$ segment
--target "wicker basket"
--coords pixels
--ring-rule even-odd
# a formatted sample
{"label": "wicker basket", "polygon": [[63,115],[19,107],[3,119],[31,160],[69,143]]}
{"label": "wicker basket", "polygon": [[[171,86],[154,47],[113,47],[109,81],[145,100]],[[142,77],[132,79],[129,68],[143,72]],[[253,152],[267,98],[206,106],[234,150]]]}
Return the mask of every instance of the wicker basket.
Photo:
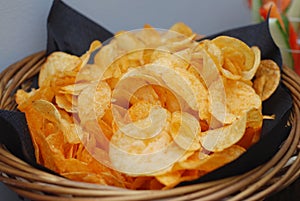
{"label": "wicker basket", "polygon": [[[69,200],[108,200],[112,201],[139,200],[218,200],[226,198],[226,200],[260,200],[286,187],[298,178],[300,174],[300,142],[300,109],[300,78],[290,69],[284,67],[282,76],[283,82],[291,92],[294,100],[292,116],[291,117],[293,126],[289,136],[275,156],[269,161],[257,168],[239,176],[193,185],[175,188],[170,190],[160,191],[135,191],[100,185],[71,181],[67,179],[41,171],[32,167],[9,152],[2,145],[0,148],[0,180],[10,188],[21,196],[34,200],[62,201]],[[39,72],[41,66],[45,60],[45,52],[39,52],[28,57],[10,66],[0,74],[0,108],[9,110],[13,110],[17,107],[12,95],[17,87],[27,88],[30,86],[32,77]]]}

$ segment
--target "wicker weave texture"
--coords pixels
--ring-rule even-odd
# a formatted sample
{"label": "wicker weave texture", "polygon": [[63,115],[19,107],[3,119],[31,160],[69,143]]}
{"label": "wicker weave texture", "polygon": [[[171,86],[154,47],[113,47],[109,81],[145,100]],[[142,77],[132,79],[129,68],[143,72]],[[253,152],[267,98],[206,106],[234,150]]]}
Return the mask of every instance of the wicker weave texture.
{"label": "wicker weave texture", "polygon": [[[293,71],[287,68],[283,68],[282,78],[283,82],[291,92],[293,99],[293,110],[291,116],[292,129],[289,136],[275,156],[270,161],[251,171],[241,175],[225,179],[171,189],[163,191],[139,191],[127,190],[114,187],[72,181],[55,175],[50,174],[34,168],[16,157],[6,150],[4,146],[0,147],[0,180],[18,194],[31,200],[64,201],[108,200],[113,201],[138,200],[172,200],[176,201],[191,200],[217,200],[224,199],[232,201],[239,200],[260,200],[284,188],[297,179],[300,175],[300,114],[300,77],[296,75]],[[28,89],[31,84],[31,78],[39,72],[41,66],[45,60],[45,52],[39,52],[28,57],[10,66],[0,74],[0,109],[14,110],[16,106],[13,95],[17,88],[21,88]]]}

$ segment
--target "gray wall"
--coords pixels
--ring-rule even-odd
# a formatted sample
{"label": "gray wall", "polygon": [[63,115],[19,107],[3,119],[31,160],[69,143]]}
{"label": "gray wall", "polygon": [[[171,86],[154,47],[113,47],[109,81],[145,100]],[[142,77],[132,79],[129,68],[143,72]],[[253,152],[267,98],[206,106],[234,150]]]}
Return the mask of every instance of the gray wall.
{"label": "gray wall", "polygon": [[[187,24],[196,32],[203,34],[209,34],[251,23],[251,16],[246,4],[246,0],[147,0],[63,0],[65,2],[113,32],[123,29],[128,30],[141,28],[146,22],[158,28],[167,28],[176,22],[181,21]],[[52,2],[51,0],[0,0],[0,71],[9,65],[26,56],[38,51],[46,49],[46,18]],[[8,201],[19,200],[17,196],[9,190],[2,184],[0,184],[0,201],[4,200]]]}

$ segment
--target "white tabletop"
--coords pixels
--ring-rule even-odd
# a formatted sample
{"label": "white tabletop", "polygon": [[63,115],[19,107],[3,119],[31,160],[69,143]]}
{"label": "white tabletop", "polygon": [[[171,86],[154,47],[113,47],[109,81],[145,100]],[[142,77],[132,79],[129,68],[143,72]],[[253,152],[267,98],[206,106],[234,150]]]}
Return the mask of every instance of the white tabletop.
{"label": "white tabletop", "polygon": [[[149,1],[133,0],[112,0],[108,1],[100,0],[63,0],[68,4],[74,8],[113,32],[120,30],[130,30],[140,28],[146,23],[150,24],[155,27],[167,29],[176,22],[181,21],[190,26],[195,32],[203,34],[209,34],[240,26],[251,24],[251,17],[250,12],[247,7],[246,0],[189,0],[185,1],[179,0],[153,0]],[[48,13],[53,0],[16,0],[10,1],[4,0],[0,0],[0,71],[15,62],[28,55],[46,48],[46,22]],[[0,183],[0,200],[11,201],[15,201],[20,200],[16,194]]]}

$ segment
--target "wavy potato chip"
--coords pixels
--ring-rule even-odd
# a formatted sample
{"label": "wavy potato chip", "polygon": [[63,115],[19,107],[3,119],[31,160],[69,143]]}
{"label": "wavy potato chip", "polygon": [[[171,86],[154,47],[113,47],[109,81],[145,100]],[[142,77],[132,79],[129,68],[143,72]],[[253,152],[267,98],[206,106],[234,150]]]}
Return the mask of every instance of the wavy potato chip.
{"label": "wavy potato chip", "polygon": [[90,120],[96,120],[100,117],[104,116],[105,112],[109,108],[110,104],[111,90],[107,83],[105,82],[100,82],[96,85],[90,85],[82,90],[78,97],[77,108],[76,108],[78,112],[79,117],[82,124]]}
{"label": "wavy potato chip", "polygon": [[246,128],[247,114],[244,114],[237,119],[230,125],[215,129],[206,131],[207,132],[202,132],[200,136],[200,140],[201,144],[206,150],[214,152],[218,152],[222,151],[238,142],[243,136]]}
{"label": "wavy potato chip", "polygon": [[225,149],[221,152],[216,152],[212,154],[208,157],[203,160],[202,163],[197,169],[207,172],[210,172],[230,162],[234,160],[240,156],[246,151],[243,147],[237,145],[233,145]]}
{"label": "wavy potato chip", "polygon": [[41,69],[39,74],[39,78],[38,83],[39,81],[39,87],[48,86],[48,88],[50,84],[49,81],[50,81],[52,76],[56,76],[65,72],[76,71],[80,70],[78,69],[82,61],[79,57],[62,52],[55,52],[48,56],[46,61],[43,65]]}
{"label": "wavy potato chip", "polygon": [[261,97],[262,101],[263,101],[269,98],[274,92],[277,88],[279,84],[280,80],[280,69],[276,63],[274,61],[270,60],[262,60],[257,70],[253,84],[253,87],[258,95]]}

